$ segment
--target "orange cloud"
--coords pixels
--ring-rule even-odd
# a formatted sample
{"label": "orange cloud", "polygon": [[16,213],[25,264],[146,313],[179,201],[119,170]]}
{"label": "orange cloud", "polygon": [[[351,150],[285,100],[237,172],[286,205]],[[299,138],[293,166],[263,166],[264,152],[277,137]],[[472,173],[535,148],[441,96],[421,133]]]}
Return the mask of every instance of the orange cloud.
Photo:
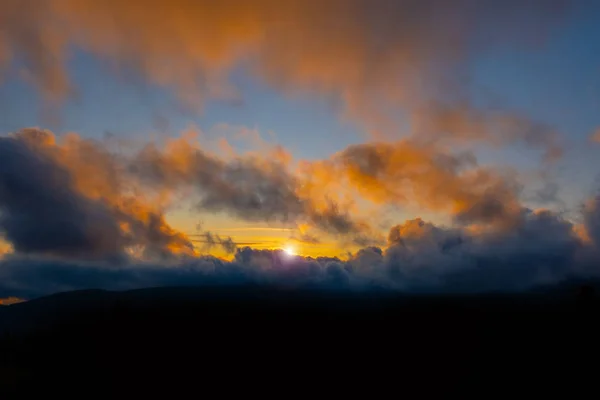
{"label": "orange cloud", "polygon": [[599,128],[590,135],[590,139],[591,141],[596,143],[600,143],[600,128]]}
{"label": "orange cloud", "polygon": [[455,139],[459,138],[468,141],[485,141],[496,146],[517,143],[533,148],[540,148],[544,150],[543,157],[545,161],[554,161],[562,156],[563,148],[558,132],[551,126],[529,120],[528,118],[511,113],[493,112],[483,112],[470,105],[462,103],[444,107],[431,105],[414,114],[414,133],[422,141],[441,139]]}
{"label": "orange cloud", "polygon": [[518,214],[521,207],[518,198],[518,186],[510,178],[490,169],[479,167],[473,155],[469,153],[455,155],[435,145],[425,145],[407,140],[390,143],[370,143],[351,146],[326,161],[315,163],[306,167],[310,174],[311,190],[332,186],[338,190],[343,187],[353,189],[363,198],[380,205],[404,205],[417,204],[422,208],[438,212],[447,212],[468,223],[483,223],[487,224],[505,222]]}
{"label": "orange cloud", "polygon": [[356,233],[355,240],[365,241],[368,236],[375,242],[379,241],[373,218],[365,213],[365,204],[401,206],[418,206],[422,209],[450,215],[457,221],[467,225],[506,226],[519,219],[522,207],[519,197],[520,188],[513,176],[498,170],[479,166],[474,155],[468,152],[454,153],[438,144],[409,140],[353,145],[327,159],[316,161],[295,160],[282,148],[271,154],[244,153],[225,160],[203,150],[198,143],[183,137],[170,140],[163,149],[152,144],[145,147],[136,157],[132,164],[140,180],[146,185],[172,191],[188,188],[200,211],[222,211],[247,221],[266,221],[273,220],[296,223],[302,235],[314,229],[331,234]]}
{"label": "orange cloud", "polygon": [[8,297],[6,298],[0,298],[0,306],[6,306],[23,302],[26,300],[20,298],[14,297]]}
{"label": "orange cloud", "polygon": [[13,250],[11,245],[5,241],[1,236],[0,239],[0,259],[2,259],[6,254],[10,254]]}
{"label": "orange cloud", "polygon": [[[24,69],[45,94],[54,99],[65,98],[72,90],[64,66],[70,51],[77,47],[109,61],[118,72],[134,70],[153,83],[175,90],[184,104],[198,109],[206,98],[236,98],[240,95],[227,77],[233,68],[242,65],[274,86],[291,93],[318,93],[342,104],[342,115],[364,121],[370,131],[396,131],[400,128],[395,121],[400,108],[407,110],[411,125],[422,125],[423,119],[457,137],[496,138],[489,123],[481,123],[474,107],[463,101],[466,93],[463,81],[471,54],[496,42],[510,41],[515,45],[555,27],[556,18],[564,9],[561,1],[498,2],[494,0],[459,0],[450,2],[441,0],[330,0],[318,2],[291,0],[283,2],[275,0],[174,0],[166,2],[161,0],[100,1],[90,0],[8,0],[1,3],[0,61],[6,67],[19,57],[25,60]],[[511,122],[502,124],[506,142],[523,141],[528,145],[549,147],[550,154],[556,154],[556,145],[544,135],[530,133],[528,127]],[[443,99],[454,105],[460,99],[464,111],[455,105],[448,111],[432,105],[431,99]]]}

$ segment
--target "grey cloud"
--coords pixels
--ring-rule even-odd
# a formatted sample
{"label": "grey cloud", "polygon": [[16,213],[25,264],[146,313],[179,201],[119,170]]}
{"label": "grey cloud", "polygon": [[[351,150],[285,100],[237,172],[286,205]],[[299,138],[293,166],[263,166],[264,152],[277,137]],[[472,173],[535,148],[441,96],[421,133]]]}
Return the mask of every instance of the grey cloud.
{"label": "grey cloud", "polygon": [[317,237],[313,235],[305,233],[303,233],[303,234],[291,236],[290,239],[301,243],[312,244],[317,244],[321,242],[321,240]]}
{"label": "grey cloud", "polygon": [[564,203],[561,199],[559,195],[560,189],[559,185],[553,181],[547,180],[542,183],[541,187],[534,189],[532,193],[527,195],[524,199],[535,202],[539,204],[553,204],[561,206],[564,206]]}
{"label": "grey cloud", "polygon": [[503,199],[498,197],[495,193],[486,193],[484,196],[477,200],[472,206],[456,215],[455,218],[457,222],[469,224],[477,222],[487,224],[493,224],[498,222],[503,223],[507,223],[511,222],[514,216],[514,210],[508,208],[511,204],[506,204]]}
{"label": "grey cloud", "polygon": [[227,237],[223,238],[219,235],[207,231],[200,234],[193,235],[202,239],[193,240],[193,242],[203,243],[203,250],[208,251],[217,246],[221,247],[226,253],[231,254],[235,253],[238,245],[231,237]]}

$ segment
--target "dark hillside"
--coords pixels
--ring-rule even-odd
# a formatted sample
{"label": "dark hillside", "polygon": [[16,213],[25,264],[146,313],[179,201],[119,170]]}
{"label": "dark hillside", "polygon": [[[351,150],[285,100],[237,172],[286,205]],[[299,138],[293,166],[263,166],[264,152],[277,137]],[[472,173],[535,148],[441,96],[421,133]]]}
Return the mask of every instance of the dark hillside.
{"label": "dark hillside", "polygon": [[422,397],[460,392],[486,397],[533,389],[534,393],[553,393],[560,389],[577,390],[595,381],[594,361],[600,329],[596,328],[598,306],[593,286],[582,288],[567,287],[519,296],[396,296],[381,294],[347,295],[317,292],[292,292],[260,287],[227,289],[162,288],[121,292],[87,291],[64,293],[0,309],[2,389],[20,397],[34,393],[112,396],[189,393],[223,396],[227,394],[288,396],[305,392],[312,395],[328,392],[336,395],[361,394],[373,397],[412,395]]}

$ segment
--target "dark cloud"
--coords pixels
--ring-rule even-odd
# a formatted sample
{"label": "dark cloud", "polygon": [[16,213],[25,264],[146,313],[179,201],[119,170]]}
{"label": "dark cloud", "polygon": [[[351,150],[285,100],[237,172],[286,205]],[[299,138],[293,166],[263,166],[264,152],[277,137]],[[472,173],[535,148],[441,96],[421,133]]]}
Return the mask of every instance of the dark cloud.
{"label": "dark cloud", "polygon": [[126,258],[129,249],[140,248],[145,256],[163,258],[182,251],[193,252],[193,246],[185,236],[168,226],[160,210],[149,207],[140,196],[132,196],[123,193],[123,179],[114,160],[99,144],[70,137],[62,145],[55,142],[54,136],[50,132],[36,129],[25,129],[7,137],[0,137],[0,231],[17,253],[36,254],[84,259],[109,258],[115,260]]}
{"label": "dark cloud", "polygon": [[[480,290],[499,290],[506,287],[516,290],[525,289],[534,284],[554,283],[571,274],[577,273],[577,255],[582,249],[583,243],[575,233],[571,223],[548,211],[536,211],[524,210],[521,220],[510,230],[471,239],[474,247],[471,253],[474,262],[472,270],[466,270],[457,275],[462,281],[458,286],[461,290],[472,285]],[[459,280],[455,277],[454,282],[458,284]]]}
{"label": "dark cloud", "polygon": [[556,182],[545,180],[547,181],[542,182],[542,186],[534,190],[533,189],[533,193],[527,196],[526,199],[544,205],[553,204],[561,206],[564,206],[564,203],[561,199],[559,195],[560,187]]}
{"label": "dark cloud", "polygon": [[58,165],[51,157],[36,149],[34,141],[42,141],[46,139],[41,131],[28,131],[29,136],[0,137],[0,229],[17,252],[37,253],[64,256],[71,255],[82,257],[116,256],[121,253],[124,239],[115,220],[106,204],[82,196],[76,189],[69,171]]}

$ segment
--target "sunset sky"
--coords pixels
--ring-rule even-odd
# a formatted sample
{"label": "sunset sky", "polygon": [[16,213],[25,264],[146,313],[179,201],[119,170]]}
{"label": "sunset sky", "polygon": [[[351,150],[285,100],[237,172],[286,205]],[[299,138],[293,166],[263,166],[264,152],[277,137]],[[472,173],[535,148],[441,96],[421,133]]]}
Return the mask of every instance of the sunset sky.
{"label": "sunset sky", "polygon": [[0,250],[0,297],[27,296],[90,286],[120,288],[185,281],[180,274],[218,274],[215,269],[240,268],[247,274],[278,280],[277,249],[290,249],[285,275],[286,283],[314,263],[319,282],[339,275],[349,282],[366,280],[394,288],[431,287],[451,281],[461,288],[519,287],[555,281],[571,274],[595,274],[600,240],[600,26],[600,3],[592,1],[410,0],[195,0],[3,0],[0,4]]}

